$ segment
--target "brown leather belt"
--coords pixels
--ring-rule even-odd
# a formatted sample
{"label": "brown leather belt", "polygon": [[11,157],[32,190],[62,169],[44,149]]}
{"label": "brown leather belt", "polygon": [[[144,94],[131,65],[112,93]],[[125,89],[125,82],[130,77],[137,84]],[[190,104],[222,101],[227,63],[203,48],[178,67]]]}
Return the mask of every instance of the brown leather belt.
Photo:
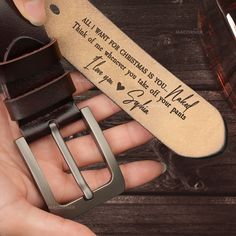
{"label": "brown leather belt", "polygon": [[[69,73],[65,71],[61,63],[61,56],[55,39],[49,39],[43,28],[33,26],[21,17],[11,0],[0,0],[0,27],[2,35],[0,38],[0,79],[1,85],[5,98],[5,104],[12,120],[17,122],[22,133],[22,137],[15,141],[50,211],[54,213],[65,217],[72,218],[124,191],[124,180],[118,165],[111,150],[89,108],[79,110],[74,102],[73,95],[75,88]],[[59,129],[71,123],[76,121],[81,118],[84,118],[96,140],[107,164],[112,174],[112,178],[108,184],[94,191],[90,189],[80,172],[63,139],[60,134]],[[71,203],[65,205],[61,205],[55,201],[53,194],[29,147],[28,143],[50,134],[52,135],[68,165],[76,181],[84,194],[81,198]]]}

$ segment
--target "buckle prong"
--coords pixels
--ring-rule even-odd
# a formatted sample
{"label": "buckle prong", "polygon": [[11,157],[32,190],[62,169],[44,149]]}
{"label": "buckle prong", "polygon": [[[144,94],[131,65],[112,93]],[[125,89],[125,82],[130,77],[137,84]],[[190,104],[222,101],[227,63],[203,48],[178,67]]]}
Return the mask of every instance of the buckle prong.
{"label": "buckle prong", "polygon": [[101,129],[89,108],[86,107],[80,110],[81,113],[85,121],[90,129],[99,148],[103,155],[104,160],[108,167],[111,174],[111,178],[109,182],[93,191],[89,187],[81,173],[66,144],[63,139],[57,126],[56,122],[51,122],[49,125],[52,135],[68,166],[72,174],[84,195],[78,199],[72,202],[63,205],[58,203],[55,199],[50,187],[37,161],[24,137],[19,138],[15,142],[19,149],[42,195],[50,211],[58,215],[68,218],[74,218],[92,208],[102,203],[123,192],[125,188],[125,184],[123,176],[109,145],[106,140]]}
{"label": "buckle prong", "polygon": [[52,135],[54,139],[66,162],[74,178],[84,194],[85,199],[87,200],[91,200],[93,197],[93,193],[90,188],[86,182],[79,169],[69,150],[62,137],[55,123],[50,123],[49,126],[51,130]]}

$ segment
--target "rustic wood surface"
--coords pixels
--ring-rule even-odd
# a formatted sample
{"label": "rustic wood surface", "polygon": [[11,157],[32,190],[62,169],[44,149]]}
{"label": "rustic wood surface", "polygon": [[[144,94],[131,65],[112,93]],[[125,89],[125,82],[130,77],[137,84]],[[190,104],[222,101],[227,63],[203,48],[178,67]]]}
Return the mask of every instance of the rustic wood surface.
{"label": "rustic wood surface", "polygon": [[[95,5],[143,48],[163,65],[198,92],[220,110],[226,121],[228,128],[228,144],[225,152],[217,156],[200,160],[188,159],[175,155],[157,140],[153,140],[145,145],[122,154],[117,157],[121,162],[146,159],[153,159],[165,162],[168,166],[168,172],[151,183],[128,192],[114,199],[82,216],[78,220],[92,228],[99,235],[166,235],[170,236],[175,235],[188,236],[186,235],[207,236],[236,235],[236,114],[225,100],[216,78],[202,47],[201,40],[201,34],[198,28],[198,12],[200,1],[194,0],[91,0]],[[130,119],[123,111],[101,123],[106,128],[126,122]],[[93,90],[92,94],[98,92]]]}

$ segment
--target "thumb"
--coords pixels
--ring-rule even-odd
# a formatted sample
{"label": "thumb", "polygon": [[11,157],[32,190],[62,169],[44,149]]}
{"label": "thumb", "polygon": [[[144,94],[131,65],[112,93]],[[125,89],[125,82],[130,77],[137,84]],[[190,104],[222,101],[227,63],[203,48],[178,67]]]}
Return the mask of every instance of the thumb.
{"label": "thumb", "polygon": [[37,26],[42,25],[46,19],[45,4],[45,0],[13,0],[13,1],[23,16],[27,19],[33,24]]}
{"label": "thumb", "polygon": [[61,236],[76,236],[80,235],[87,236],[96,236],[93,232],[85,226],[70,220],[67,220],[63,218],[44,211],[35,207],[24,201],[19,204],[18,203],[10,207],[12,210],[8,211],[4,216],[4,220],[0,222],[0,235],[6,235],[29,236],[50,236],[54,235]]}

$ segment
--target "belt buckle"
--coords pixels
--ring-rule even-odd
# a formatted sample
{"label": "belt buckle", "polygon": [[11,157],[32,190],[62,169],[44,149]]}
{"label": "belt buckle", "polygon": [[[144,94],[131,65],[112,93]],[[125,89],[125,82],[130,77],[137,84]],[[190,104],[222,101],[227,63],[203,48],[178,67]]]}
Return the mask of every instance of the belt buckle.
{"label": "belt buckle", "polygon": [[19,149],[44,199],[49,211],[57,215],[72,219],[94,207],[102,203],[123,192],[125,188],[125,184],[123,176],[109,145],[106,140],[101,129],[89,108],[87,107],[80,110],[81,114],[94,137],[95,140],[103,155],[104,160],[109,169],[111,176],[110,181],[106,184],[93,191],[89,187],[82,175],[66,144],[61,135],[56,123],[52,120],[49,124],[49,128],[51,129],[51,133],[73,176],[83,193],[83,196],[73,201],[63,205],[58,203],[55,199],[52,191],[42,171],[39,166],[37,161],[29,146],[29,145],[24,137],[19,138],[15,142]]}

